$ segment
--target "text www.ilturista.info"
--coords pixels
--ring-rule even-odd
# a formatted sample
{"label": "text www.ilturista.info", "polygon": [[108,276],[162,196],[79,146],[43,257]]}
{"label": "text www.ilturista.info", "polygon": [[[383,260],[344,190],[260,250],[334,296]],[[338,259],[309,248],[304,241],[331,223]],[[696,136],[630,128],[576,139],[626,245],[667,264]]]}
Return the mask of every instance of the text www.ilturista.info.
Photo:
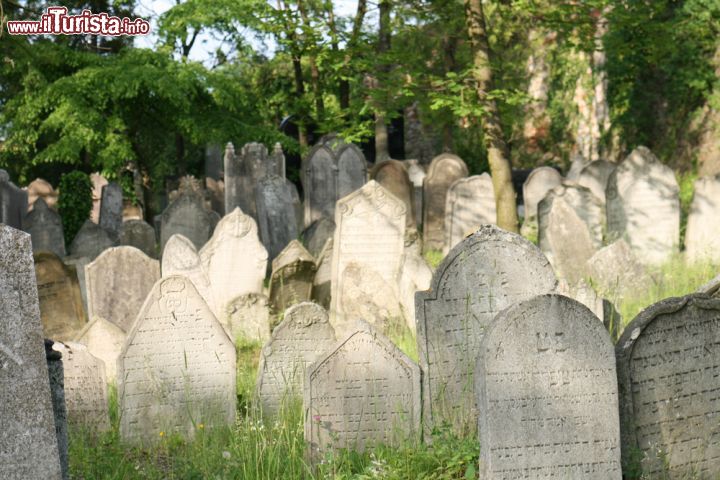
{"label": "text www.ilturista.info", "polygon": [[45,34],[68,35],[94,35],[111,36],[134,35],[144,35],[150,32],[150,23],[142,18],[132,19],[125,17],[121,18],[104,13],[94,14],[89,10],[84,10],[78,15],[68,15],[68,8],[56,6],[48,8],[39,21],[7,21],[8,33],[12,35],[34,35]]}

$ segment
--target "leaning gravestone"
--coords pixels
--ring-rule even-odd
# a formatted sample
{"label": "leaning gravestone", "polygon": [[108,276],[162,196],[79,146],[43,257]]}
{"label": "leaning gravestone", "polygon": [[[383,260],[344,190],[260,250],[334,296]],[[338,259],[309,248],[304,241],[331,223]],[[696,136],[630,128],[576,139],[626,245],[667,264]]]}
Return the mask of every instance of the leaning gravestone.
{"label": "leaning gravestone", "polygon": [[476,380],[478,393],[480,456],[480,478],[508,478],[541,479],[551,478],[617,480],[622,478],[620,459],[620,434],[618,414],[618,393],[613,344],[605,328],[587,308],[576,301],[560,295],[540,295],[510,307],[499,314],[485,334],[476,368]]}
{"label": "leaning gravestone", "polygon": [[272,261],[272,273],[270,283],[269,296],[271,308],[276,312],[282,312],[292,305],[310,300],[312,291],[313,281],[316,271],[316,265],[314,259],[298,240],[292,240],[289,245]]}
{"label": "leaning gravestone", "polygon": [[122,246],[107,250],[94,261],[86,266],[86,278],[88,293],[88,316],[91,321],[97,318],[103,318],[113,323],[125,331],[129,331],[144,301],[154,284],[160,277],[160,267],[158,261],[150,258],[139,250],[133,247]]}
{"label": "leaning gravestone", "polygon": [[208,211],[205,210],[202,199],[198,195],[191,193],[183,193],[174,201],[168,206],[162,214],[161,221],[160,250],[164,250],[165,245],[170,237],[175,234],[181,234],[188,238],[199,250],[207,242],[213,232],[212,221]]}
{"label": "leaning gravestone", "polygon": [[717,393],[720,388],[720,329],[717,324],[720,313],[720,300],[709,298],[703,295],[691,295],[686,297],[666,299],[645,309],[627,326],[616,347],[621,407],[620,411],[624,466],[628,466],[635,459],[639,459],[643,474],[649,478],[715,478],[720,470],[720,428]]}
{"label": "leaning gravestone", "polygon": [[270,260],[274,259],[290,242],[298,237],[298,220],[296,216],[300,202],[296,188],[288,179],[275,175],[264,177],[257,182],[255,204],[256,202],[258,227],[260,238],[268,253]]}
{"label": "leaning gravestone", "polygon": [[468,169],[464,161],[457,156],[447,153],[443,153],[433,159],[423,183],[423,251],[434,250],[442,250],[445,238],[445,208],[448,189],[455,181],[468,175]]}
{"label": "leaning gravestone", "polygon": [[702,177],[694,182],[694,195],[687,222],[685,238],[686,258],[691,261],[700,261],[704,260],[716,263],[720,262],[720,175],[712,177]]}
{"label": "leaning gravestone", "polygon": [[340,199],[352,193],[362,187],[367,182],[367,163],[362,151],[355,145],[350,143],[344,145],[337,150],[336,157],[336,162],[338,175],[337,186],[337,198]]}
{"label": "leaning gravestone", "polygon": [[[369,311],[376,311],[374,318],[364,317],[372,323],[381,324],[388,320],[380,315],[384,311],[399,311],[399,291],[397,282],[404,245],[406,218],[405,204],[373,180],[357,191],[341,199],[337,205],[335,221],[337,226],[334,235],[332,265],[331,319],[336,330],[343,330],[342,325],[352,318]],[[378,302],[382,296],[388,296],[387,301],[382,304]]]}
{"label": "leaning gravestone", "polygon": [[625,159],[609,177],[606,191],[607,227],[609,240],[624,238],[637,258],[645,264],[658,264],[668,260],[673,253],[678,251],[680,228],[680,213],[679,188],[673,172],[670,168],[660,163],[647,147],[638,147]]}
{"label": "leaning gravestone", "polygon": [[305,437],[312,461],[317,461],[329,449],[349,449],[358,452],[377,444],[395,446],[419,440],[421,432],[420,373],[418,366],[396,347],[389,339],[366,324],[359,322],[351,333],[321,356],[308,367],[304,385],[304,415]]}
{"label": "leaning gravestone", "polygon": [[269,342],[262,349],[256,390],[263,416],[275,417],[283,411],[285,406],[291,406],[293,399],[302,399],[303,383],[308,365],[331,348],[336,342],[335,333],[329,322],[327,311],[318,305],[309,301],[291,306],[285,313],[283,321],[276,327]]}
{"label": "leaning gravestone", "polygon": [[584,167],[577,180],[578,184],[587,188],[599,199],[602,205],[606,204],[605,190],[607,186],[608,178],[615,169],[617,164],[603,160],[596,160]]}
{"label": "leaning gravestone", "polygon": [[192,242],[185,237],[179,234],[175,234],[169,239],[163,252],[161,268],[161,273],[162,277],[167,277],[175,275],[181,275],[189,279],[193,284],[198,292],[203,298],[217,318],[221,318],[215,304],[214,296],[210,282],[207,273],[203,268],[200,256]]}
{"label": "leaning gravestone", "polygon": [[457,433],[468,434],[475,431],[477,414],[473,389],[473,374],[483,335],[497,313],[514,304],[554,289],[556,284],[555,276],[547,260],[537,248],[524,238],[491,225],[486,225],[454,247],[435,271],[430,290],[415,295],[418,352],[424,379],[424,422],[429,427],[448,422]]}
{"label": "leaning gravestone", "polygon": [[120,236],[120,245],[131,246],[140,250],[148,256],[152,258],[157,258],[157,250],[155,232],[152,226],[142,220],[136,219],[123,221],[122,230]]}
{"label": "leaning gravestone", "polygon": [[324,145],[318,144],[310,151],[303,164],[303,176],[302,181],[304,189],[304,219],[306,227],[316,220],[323,217],[334,218],[335,204],[338,198],[338,172],[334,152]]}
{"label": "leaning gravestone", "polygon": [[0,437],[0,478],[11,480],[44,479],[61,480],[61,469],[51,399],[48,375],[33,266],[30,236],[5,225],[0,225],[0,327],[0,407],[2,414],[3,433]]}
{"label": "leaning gravestone", "polygon": [[236,355],[234,345],[190,281],[184,277],[174,276],[158,280],[147,298],[130,332],[118,362],[120,426],[120,437],[126,441],[151,444],[161,440],[160,432],[167,434],[176,433],[191,439],[197,425],[202,424],[206,427],[232,425],[235,419],[236,403]]}
{"label": "leaning gravestone", "polygon": [[97,257],[104,251],[114,246],[115,244],[106,231],[96,224],[87,219],[76,235],[71,244],[69,249],[70,253],[73,257],[86,257],[93,261]]}
{"label": "leaning gravestone", "polygon": [[414,201],[414,191],[413,186],[409,179],[407,172],[402,162],[395,160],[387,160],[375,165],[370,174],[370,178],[377,182],[405,204],[407,213],[406,218],[406,229],[418,229],[415,222]]}
{"label": "leaning gravestone", "polygon": [[110,384],[116,382],[117,361],[127,336],[124,331],[114,324],[102,318],[97,318],[85,326],[85,328],[76,336],[76,342],[86,346],[89,353],[103,361],[105,368],[106,382]]}
{"label": "leaning gravestone", "polygon": [[556,169],[547,166],[543,166],[533,170],[527,178],[523,185],[523,193],[524,209],[525,215],[522,227],[522,232],[524,236],[534,236],[538,227],[537,223],[538,205],[547,194],[551,190],[562,183],[562,177]]}
{"label": "leaning gravestone", "polygon": [[302,234],[303,241],[308,251],[314,258],[318,258],[327,240],[333,238],[334,233],[336,226],[333,220],[325,217],[323,217],[312,223]]}
{"label": "leaning gravestone", "polygon": [[49,252],[42,252],[34,254],[35,272],[42,325],[44,337],[63,342],[74,339],[78,332],[83,329],[86,323],[85,313],[82,302],[82,298],[75,268],[64,265],[57,256]]}
{"label": "leaning gravestone", "polygon": [[225,307],[219,318],[223,327],[233,341],[239,338],[254,341],[264,342],[268,340],[271,332],[270,309],[268,299],[264,294],[254,293],[247,293],[238,296],[230,301]]}
{"label": "leaning gravestone", "polygon": [[32,243],[34,252],[47,251],[51,252],[60,257],[66,256],[65,242],[63,232],[62,220],[58,213],[50,209],[43,198],[38,198],[35,203],[32,211],[27,214],[24,220],[24,230],[31,235]]}
{"label": "leaning gravestone", "polygon": [[123,223],[123,194],[122,187],[115,182],[111,182],[102,188],[101,202],[99,218],[99,225],[109,234],[110,238],[117,242],[119,239]]}
{"label": "leaning gravestone", "polygon": [[488,173],[457,179],[448,189],[445,207],[445,239],[443,251],[445,255],[466,236],[471,234],[484,224],[496,224],[496,206],[492,179]]}

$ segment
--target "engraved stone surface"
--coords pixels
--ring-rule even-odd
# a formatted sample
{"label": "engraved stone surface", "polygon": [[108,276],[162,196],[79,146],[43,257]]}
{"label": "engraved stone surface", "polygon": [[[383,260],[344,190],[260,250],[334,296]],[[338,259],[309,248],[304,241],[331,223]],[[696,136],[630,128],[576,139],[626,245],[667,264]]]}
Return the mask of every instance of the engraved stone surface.
{"label": "engraved stone surface", "polygon": [[240,202],[227,209],[228,212],[237,207],[255,219],[259,220],[256,202],[258,193],[257,195],[258,182],[267,176],[277,176],[284,179],[284,175],[282,171],[284,167],[280,162],[281,158],[284,163],[284,157],[281,150],[279,157],[276,150],[272,155],[268,155],[268,150],[263,144],[252,142],[254,143],[248,143],[243,146],[237,159],[240,163],[240,171],[242,176],[241,185],[242,185]]}
{"label": "engraved stone surface", "polygon": [[446,254],[465,237],[473,233],[483,224],[496,224],[496,208],[493,183],[489,174],[484,173],[481,175],[477,175],[456,180],[448,189],[445,207],[445,240],[443,252]]}
{"label": "engraved stone surface", "polygon": [[606,192],[607,226],[609,240],[624,238],[633,252],[643,264],[658,264],[668,260],[673,253],[678,251],[680,228],[680,214],[679,189],[673,170],[661,163],[647,147],[638,147],[617,167],[609,177]]}
{"label": "engraved stone surface", "polygon": [[296,187],[288,180],[277,175],[269,175],[256,182],[256,202],[258,226],[260,238],[272,261],[290,242],[298,237],[298,220],[296,216],[300,202]]}
{"label": "engraved stone surface", "polygon": [[145,299],[155,283],[160,277],[160,266],[158,261],[150,258],[135,247],[122,246],[107,250],[94,261],[86,266],[86,278],[88,294],[88,317],[91,321],[98,317],[108,320],[128,333]]}
{"label": "engraved stone surface", "polygon": [[[341,325],[362,312],[364,320],[378,324],[387,320],[383,313],[387,308],[399,313],[399,298],[398,277],[403,250],[406,220],[405,204],[373,180],[357,191],[340,200],[337,205],[335,221],[337,226],[334,234],[331,285],[331,320],[336,330],[342,331]],[[391,297],[382,303],[375,301],[384,300],[380,297]],[[377,304],[378,309],[366,308]],[[364,314],[374,315],[369,318]],[[373,309],[379,313],[373,314]]]}
{"label": "engraved stone surface", "polygon": [[114,241],[118,241],[119,239],[123,221],[123,194],[122,187],[118,184],[114,182],[110,182],[102,188],[102,194],[99,218],[99,224],[109,235]]}
{"label": "engraved stone surface", "polygon": [[33,210],[26,215],[23,224],[23,229],[31,235],[32,243],[34,252],[47,251],[51,252],[61,257],[65,256],[66,253],[62,222],[60,215],[56,212],[50,209],[43,198],[38,198],[35,203]]}
{"label": "engraved stone surface", "polygon": [[42,325],[44,337],[62,342],[72,340],[86,324],[86,318],[76,271],[74,267],[64,265],[57,256],[49,252],[42,252],[34,254],[35,272]]}
{"label": "engraved stone surface", "polygon": [[375,165],[370,174],[370,178],[377,182],[405,204],[406,208],[406,228],[411,229],[416,229],[414,205],[414,189],[413,185],[410,181],[408,174],[402,162],[395,160],[386,160]]}
{"label": "engraved stone surface", "polygon": [[473,374],[484,333],[497,313],[514,304],[554,289],[556,284],[555,276],[547,260],[533,244],[516,234],[510,233],[491,225],[486,225],[454,247],[434,273],[430,290],[415,295],[418,351],[424,379],[423,393],[424,421],[428,426],[448,421],[458,433],[475,433],[477,416],[473,389]]}
{"label": "engraved stone surface", "polygon": [[311,224],[303,233],[303,241],[307,249],[313,257],[318,258],[327,240],[333,238],[334,233],[336,226],[334,220],[324,217],[322,217]]}
{"label": "engraved stone surface", "polygon": [[649,478],[715,478],[720,470],[720,400],[717,393],[720,389],[720,355],[720,300],[698,295],[666,299],[645,309],[627,326],[616,347],[621,408],[620,412],[624,466],[640,456],[642,472]]}
{"label": "engraved stone surface", "polygon": [[190,281],[183,277],[174,276],[159,280],[154,286],[129,334],[118,361],[118,396],[120,415],[120,436],[125,441],[151,444],[161,440],[160,431],[166,434],[177,433],[190,439],[199,423],[206,427],[234,424],[236,408],[236,355],[234,345]]}
{"label": "engraved stone surface", "polygon": [[375,444],[396,445],[418,440],[420,436],[420,369],[388,339],[367,324],[358,323],[353,331],[308,367],[304,385],[305,437],[312,459],[317,460],[328,449],[350,449],[361,452]]}
{"label": "engraved stone surface", "polygon": [[322,250],[317,259],[317,270],[313,281],[312,300],[329,310],[330,306],[332,275],[333,241],[333,238],[329,238],[326,242]]}
{"label": "engraved stone surface", "polygon": [[27,185],[28,201],[28,211],[32,211],[34,209],[34,205],[38,198],[42,198],[51,209],[57,209],[58,193],[48,181],[38,178]]}
{"label": "engraved stone surface", "polygon": [[75,257],[86,257],[93,260],[97,257],[104,251],[114,246],[115,244],[106,231],[96,224],[89,220],[87,220],[78,232],[72,242],[69,248],[70,254]]}
{"label": "engraved stone surface", "polygon": [[270,310],[268,298],[264,294],[254,293],[247,293],[239,296],[229,302],[226,306],[220,317],[223,327],[234,342],[238,338],[243,338],[247,340],[257,340],[264,342],[268,340],[270,336]]}
{"label": "engraved stone surface", "polygon": [[716,263],[720,262],[720,175],[713,177],[704,177],[697,179],[694,183],[694,194],[688,218],[685,239],[686,258],[690,261],[700,261],[704,260]]}
{"label": "engraved stone surface", "polygon": [[615,169],[617,164],[603,160],[595,160],[583,168],[577,180],[578,185],[588,188],[599,200],[603,206],[606,202],[605,191],[607,186],[608,178]]}
{"label": "engraved stone surface", "polygon": [[180,275],[189,279],[206,302],[218,319],[222,318],[215,304],[214,296],[208,275],[202,265],[200,256],[192,242],[181,234],[175,234],[169,239],[163,252],[161,268],[161,273],[162,277],[168,277],[174,275]]}
{"label": "engraved stone surface", "polygon": [[104,362],[106,379],[107,383],[112,383],[116,381],[117,361],[127,336],[124,331],[114,324],[102,318],[97,318],[85,326],[85,328],[77,335],[76,342],[86,346],[89,353],[98,358]]}
{"label": "engraved stone surface", "polygon": [[338,198],[338,168],[335,160],[335,156],[331,149],[319,143],[310,151],[303,164],[304,205],[305,209],[304,219],[306,227],[316,220],[323,217],[334,218],[335,203]]}
{"label": "engraved stone surface", "polygon": [[620,434],[618,412],[618,392],[613,345],[607,331],[588,309],[576,301],[560,295],[541,295],[515,305],[500,313],[485,334],[476,368],[481,452],[480,464],[481,478],[504,479],[578,478],[604,480],[622,478],[620,459]]}
{"label": "engraved stone surface", "polygon": [[200,256],[203,267],[208,275],[216,307],[219,311],[223,311],[230,301],[242,294],[249,293],[262,293],[264,280],[267,268],[268,255],[266,250],[259,240],[257,227],[255,221],[249,216],[237,208],[225,216],[218,224],[212,237],[200,251]]}
{"label": "engraved stone surface", "polygon": [[0,225],[0,328],[0,421],[3,433],[0,437],[0,478],[11,480],[44,479],[58,480],[62,477],[51,401],[51,397],[34,272],[30,236],[5,225]]}
{"label": "engraved stone surface", "polygon": [[299,241],[293,239],[284,250],[273,260],[269,294],[271,308],[276,312],[282,312],[292,305],[310,300],[311,296],[313,281],[316,271],[315,260]]}
{"label": "engraved stone surface", "polygon": [[137,248],[147,255],[152,258],[157,258],[157,244],[154,228],[144,221],[137,219],[131,219],[123,222],[122,229],[120,236],[120,245],[131,246]]}
{"label": "engraved stone surface", "polygon": [[433,250],[442,250],[445,240],[445,208],[448,189],[455,181],[468,175],[468,169],[464,161],[457,156],[447,153],[443,153],[433,159],[423,183],[423,201],[424,205],[423,216],[423,251]]}
{"label": "engraved stone surface", "polygon": [[291,306],[285,313],[283,321],[274,329],[271,340],[262,348],[258,372],[257,393],[263,415],[270,417],[277,416],[285,406],[291,405],[293,400],[302,398],[303,387],[307,366],[336,343],[335,333],[329,322],[327,311],[318,305],[309,301]]}
{"label": "engraved stone surface", "polygon": [[530,173],[523,185],[524,217],[522,228],[523,235],[528,236],[534,235],[537,231],[538,225],[537,221],[538,205],[548,192],[562,183],[562,177],[558,171],[551,167],[543,166],[535,169]]}
{"label": "engraved stone surface", "polygon": [[90,175],[90,179],[92,184],[92,192],[93,206],[90,215],[90,220],[97,225],[99,222],[102,194],[103,187],[109,183],[107,179],[98,173],[96,172]]}
{"label": "engraved stone surface", "polygon": [[198,195],[191,193],[183,193],[165,209],[161,217],[161,232],[160,236],[161,252],[172,235],[178,233],[183,235],[193,242],[197,249],[202,248],[212,234],[212,220],[208,211],[205,210],[202,199]]}

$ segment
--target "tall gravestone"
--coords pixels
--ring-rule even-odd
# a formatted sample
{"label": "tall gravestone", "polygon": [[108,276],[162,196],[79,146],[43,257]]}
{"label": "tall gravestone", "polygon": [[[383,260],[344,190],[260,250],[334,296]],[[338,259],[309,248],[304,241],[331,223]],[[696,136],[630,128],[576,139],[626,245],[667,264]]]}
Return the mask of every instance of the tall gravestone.
{"label": "tall gravestone", "polygon": [[107,250],[94,261],[85,267],[88,296],[88,316],[90,320],[100,317],[113,323],[125,331],[129,331],[144,301],[154,284],[160,277],[160,266],[158,261],[150,258],[134,247],[121,246]]}
{"label": "tall gravestone", "polygon": [[447,153],[443,153],[432,160],[423,184],[423,251],[434,250],[442,250],[445,240],[445,208],[448,189],[455,181],[468,175],[468,169],[464,161],[457,156]]}
{"label": "tall gravestone", "polygon": [[483,335],[497,313],[514,304],[554,289],[556,284],[555,276],[547,260],[535,246],[520,236],[487,224],[452,249],[434,273],[430,290],[415,295],[418,353],[424,379],[423,386],[424,422],[429,426],[448,422],[457,433],[475,432],[477,414],[473,389],[473,374]]}
{"label": "tall gravestone", "polygon": [[215,304],[214,296],[208,275],[204,268],[199,254],[193,243],[185,237],[179,234],[175,234],[169,239],[163,252],[161,267],[161,273],[162,277],[167,277],[175,275],[181,275],[187,278],[192,282],[196,289],[216,316],[220,318],[219,312]]}
{"label": "tall gravestone", "polygon": [[117,362],[121,351],[126,339],[127,335],[122,329],[114,324],[102,318],[96,318],[86,325],[84,329],[76,336],[76,342],[86,346],[90,354],[103,361],[106,378],[106,382],[110,384],[116,382]]}
{"label": "tall gravestone", "polygon": [[56,212],[50,209],[43,198],[38,198],[35,203],[33,210],[26,215],[23,225],[24,230],[31,235],[31,238],[34,252],[47,251],[51,252],[60,257],[64,257],[66,253],[62,222],[60,215]]}
{"label": "tall gravestone", "polygon": [[213,232],[213,223],[208,211],[204,209],[202,198],[195,194],[191,193],[183,193],[164,210],[161,217],[161,228],[160,241],[161,253],[170,237],[175,234],[181,234],[188,238],[199,250],[207,242]]}
{"label": "tall gravestone", "polygon": [[337,193],[337,199],[342,198],[361,188],[367,182],[367,165],[366,160],[361,150],[354,144],[348,143],[338,149],[336,155],[336,162],[338,174]]}
{"label": "tall gravestone", "polygon": [[645,309],[627,326],[616,346],[621,407],[620,412],[624,465],[629,467],[634,458],[639,459],[643,474],[649,478],[714,478],[720,470],[720,400],[717,393],[720,389],[720,331],[718,320],[720,313],[720,300],[700,295],[691,295],[686,297],[666,299]]}
{"label": "tall gravestone", "polygon": [[282,321],[275,329],[270,340],[263,348],[261,352],[256,391],[263,416],[274,417],[281,413],[285,407],[291,406],[294,400],[302,398],[303,384],[307,368],[316,358],[330,349],[336,342],[335,333],[329,321],[327,312],[319,305],[309,302],[304,302],[293,306],[286,310]]}
{"label": "tall gravestone", "polygon": [[35,274],[37,284],[39,304],[44,337],[59,341],[71,341],[79,331],[83,329],[86,323],[86,317],[82,302],[82,298],[75,268],[64,265],[57,256],[49,252],[42,252],[34,254]]}
{"label": "tall gravestone", "polygon": [[120,425],[120,437],[126,441],[151,444],[161,440],[160,432],[167,434],[175,433],[191,438],[198,424],[202,424],[207,428],[234,424],[236,405],[236,355],[234,345],[190,281],[183,277],[174,276],[158,280],[147,298],[129,334],[118,361]]}
{"label": "tall gravestone", "polygon": [[474,232],[483,224],[496,224],[496,205],[492,180],[489,174],[484,174],[458,179],[449,187],[446,199],[445,210],[445,239],[443,251],[446,254],[466,236]]}
{"label": "tall gravestone", "polygon": [[671,255],[678,251],[680,228],[680,213],[679,188],[673,171],[668,167],[660,163],[650,150],[642,146],[635,149],[613,172],[609,177],[606,192],[607,223],[608,237],[612,240],[622,237],[627,241],[632,251],[644,264],[658,264],[668,260]]}
{"label": "tall gravestone", "polygon": [[27,192],[20,189],[10,180],[8,173],[4,170],[0,170],[0,222],[8,226],[18,229],[22,229],[23,225],[23,219],[28,209],[28,196]]}
{"label": "tall gravestone", "polygon": [[123,194],[122,187],[118,184],[114,182],[110,182],[102,188],[100,212],[99,217],[99,224],[109,235],[115,242],[119,241],[123,223]]}
{"label": "tall gravestone", "polygon": [[220,144],[208,143],[205,148],[205,177],[215,180],[219,180],[222,178],[223,170],[223,156],[222,145]]}
{"label": "tall gravestone", "polygon": [[298,220],[295,213],[299,211],[300,200],[295,186],[288,180],[277,175],[269,175],[257,181],[256,192],[256,201],[258,228],[261,240],[268,253],[270,260],[274,259],[290,242],[298,237]]}
{"label": "tall gravestone", "polygon": [[599,199],[602,205],[606,204],[605,192],[609,177],[616,167],[616,164],[605,160],[597,160],[592,162],[583,168],[577,180],[578,184],[587,188]]}
{"label": "tall gravestone", "polygon": [[338,168],[335,161],[335,156],[332,150],[324,145],[318,144],[310,151],[303,164],[304,209],[304,219],[306,227],[316,220],[323,217],[334,218],[335,204],[338,198]]}
{"label": "tall gravestone", "polygon": [[527,178],[523,185],[524,217],[522,228],[523,235],[528,236],[534,235],[537,231],[538,223],[537,225],[538,205],[547,194],[551,190],[562,183],[562,177],[556,169],[546,166],[542,166],[533,170]]}
{"label": "tall gravestone", "polygon": [[240,159],[235,153],[234,147],[232,143],[227,143],[224,154],[224,181],[225,203],[225,212],[230,212],[236,208],[243,208],[242,201],[242,171]]}
{"label": "tall gravestone", "polygon": [[388,339],[368,325],[359,322],[352,332],[331,348],[308,367],[304,385],[305,436],[311,459],[317,460],[329,449],[349,449],[360,452],[376,444],[397,445],[419,440],[420,434],[420,372],[417,366]]}
{"label": "tall gravestone", "polygon": [[77,258],[82,257],[86,257],[93,261],[97,257],[104,251],[114,246],[115,242],[110,237],[108,233],[98,225],[87,219],[78,232],[70,245],[69,250],[72,256]]}
{"label": "tall gravestone", "polygon": [[0,378],[0,416],[3,432],[0,438],[0,477],[9,480],[43,479],[60,480],[61,476],[58,442],[56,437],[48,375],[33,266],[30,236],[5,225],[0,225],[0,325],[0,364],[2,368]]}
{"label": "tall gravestone", "polygon": [[45,355],[49,379],[51,399],[57,443],[59,454],[61,473],[63,480],[69,480],[69,451],[67,414],[64,385],[64,372],[62,356],[58,351],[54,350],[55,341],[49,339],[45,339]]}
{"label": "tall gravestone", "polygon": [[618,412],[618,393],[613,344],[607,332],[591,311],[575,300],[559,295],[541,295],[514,305],[498,314],[484,336],[476,368],[479,418],[479,436],[481,448],[480,478],[522,478],[526,479],[573,478],[605,480],[622,478],[620,459],[620,434]]}
{"label": "tall gravestone", "polygon": [[131,246],[140,250],[148,256],[152,258],[157,258],[157,242],[154,228],[144,221],[139,219],[131,219],[123,221],[122,230],[120,236],[120,245]]}
{"label": "tall gravestone", "polygon": [[314,259],[298,240],[292,240],[288,246],[273,260],[269,294],[270,303],[272,308],[275,312],[282,312],[287,308],[295,304],[310,300],[311,296],[313,281],[316,271],[316,265]]}
{"label": "tall gravestone", "polygon": [[720,175],[712,177],[703,177],[696,180],[694,184],[694,194],[688,218],[685,239],[686,258],[691,261],[700,261],[704,260],[719,263],[720,257]]}
{"label": "tall gravestone", "polygon": [[416,229],[414,205],[414,188],[409,178],[406,170],[402,162],[395,160],[386,160],[375,165],[370,173],[370,178],[377,182],[405,204],[407,213],[406,218],[406,229]]}
{"label": "tall gravestone", "polygon": [[[370,312],[375,318],[364,317],[370,322],[380,324],[388,319],[382,318],[384,310],[392,308],[399,313],[399,291],[397,282],[404,245],[406,218],[405,204],[373,180],[355,192],[340,200],[337,205],[335,221],[337,226],[334,235],[332,265],[331,319],[336,330],[342,330],[342,325],[348,320]],[[383,305],[378,302],[386,294],[391,305]]]}

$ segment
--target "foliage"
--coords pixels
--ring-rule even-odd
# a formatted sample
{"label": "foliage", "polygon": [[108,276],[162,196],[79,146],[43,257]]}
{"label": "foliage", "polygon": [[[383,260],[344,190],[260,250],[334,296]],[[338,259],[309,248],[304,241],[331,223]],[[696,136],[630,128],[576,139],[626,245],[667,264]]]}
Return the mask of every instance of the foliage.
{"label": "foliage", "polygon": [[439,250],[429,250],[423,253],[424,258],[430,267],[434,270],[438,267],[444,258],[443,252]]}
{"label": "foliage", "polygon": [[70,244],[84,223],[88,218],[92,209],[93,204],[92,195],[92,184],[88,175],[82,172],[77,171],[73,171],[62,176],[60,181],[59,188],[60,193],[58,201],[58,211],[63,220],[63,231],[66,244]]}

